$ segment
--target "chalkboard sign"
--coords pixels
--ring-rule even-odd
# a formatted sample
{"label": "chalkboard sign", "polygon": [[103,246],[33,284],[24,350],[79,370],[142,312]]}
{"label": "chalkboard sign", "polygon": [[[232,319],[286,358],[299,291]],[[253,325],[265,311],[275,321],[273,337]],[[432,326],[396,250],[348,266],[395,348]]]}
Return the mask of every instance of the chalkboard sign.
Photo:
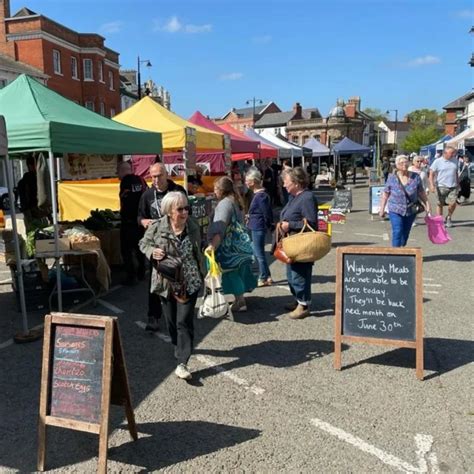
{"label": "chalkboard sign", "polygon": [[100,423],[103,362],[104,329],[98,328],[88,328],[73,326],[63,326],[57,325],[54,329],[54,349],[51,376],[50,414],[53,416],[95,423]]}
{"label": "chalkboard sign", "polygon": [[352,190],[348,189],[344,189],[342,190],[336,190],[334,197],[333,209],[336,209],[346,211],[350,211],[353,205],[352,200]]}
{"label": "chalkboard sign", "polygon": [[364,342],[415,348],[417,352],[417,378],[423,378],[422,283],[421,271],[422,257],[420,249],[394,248],[342,247],[337,249],[336,302],[336,341],[335,362],[336,368],[340,368],[340,346],[343,341]]}
{"label": "chalkboard sign", "polygon": [[332,187],[328,185],[320,185],[315,189],[313,189],[313,193],[317,199],[319,205],[324,204],[330,204],[334,197],[335,189]]}
{"label": "chalkboard sign", "polygon": [[109,407],[110,403],[124,406],[132,439],[137,440],[137,435],[120,335],[116,318],[62,313],[54,313],[45,317],[45,322],[40,403],[38,457],[37,467],[40,472],[45,469],[46,449],[46,429],[48,425],[99,434],[99,461],[98,472],[106,473],[107,458]]}

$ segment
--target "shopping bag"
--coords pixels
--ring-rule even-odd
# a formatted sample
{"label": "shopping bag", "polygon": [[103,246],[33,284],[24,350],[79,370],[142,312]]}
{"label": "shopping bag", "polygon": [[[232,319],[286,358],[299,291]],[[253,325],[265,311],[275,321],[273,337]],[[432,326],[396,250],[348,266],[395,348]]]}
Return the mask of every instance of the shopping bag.
{"label": "shopping bag", "polygon": [[451,238],[446,229],[443,216],[435,216],[427,215],[425,218],[425,222],[427,226],[428,236],[431,242],[435,244],[445,244],[449,242]]}
{"label": "shopping bag", "polygon": [[205,255],[207,259],[209,269],[204,281],[205,283],[205,296],[202,304],[198,312],[198,317],[201,318],[207,317],[214,318],[222,318],[229,314],[230,308],[222,291],[222,273],[220,268],[215,259],[214,251],[206,251]]}

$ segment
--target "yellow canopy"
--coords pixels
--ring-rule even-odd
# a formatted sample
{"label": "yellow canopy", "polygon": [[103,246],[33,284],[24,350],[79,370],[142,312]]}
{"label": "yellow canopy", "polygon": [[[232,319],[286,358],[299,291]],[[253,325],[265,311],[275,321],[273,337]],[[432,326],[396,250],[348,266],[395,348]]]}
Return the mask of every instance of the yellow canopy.
{"label": "yellow canopy", "polygon": [[146,96],[132,106],[121,113],[113,117],[113,120],[131,126],[145,130],[162,133],[163,151],[174,151],[183,149],[185,146],[185,127],[190,127],[196,130],[196,148],[201,151],[206,150],[224,150],[223,134],[216,132],[210,130],[191,123],[168,110],[149,97]]}

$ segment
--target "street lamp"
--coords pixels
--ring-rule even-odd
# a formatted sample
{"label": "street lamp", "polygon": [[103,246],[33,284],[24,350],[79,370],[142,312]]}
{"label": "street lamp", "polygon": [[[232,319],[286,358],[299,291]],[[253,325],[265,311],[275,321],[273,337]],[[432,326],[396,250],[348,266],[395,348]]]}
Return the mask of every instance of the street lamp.
{"label": "street lamp", "polygon": [[141,73],[140,69],[141,63],[146,63],[146,67],[149,68],[153,66],[149,60],[140,60],[140,58],[138,55],[137,60],[137,72],[138,92],[138,100],[140,100],[142,95],[141,92]]}
{"label": "street lamp", "polygon": [[252,117],[253,121],[253,126],[255,123],[255,115],[256,103],[260,104],[259,105],[263,104],[263,101],[254,97],[253,98],[246,101],[246,104],[249,105],[252,103],[253,105],[253,113]]}
{"label": "street lamp", "polygon": [[398,117],[398,109],[389,109],[385,112],[388,114],[392,111],[396,112],[395,113],[395,121],[394,138],[395,146],[397,153],[398,151],[397,135]]}

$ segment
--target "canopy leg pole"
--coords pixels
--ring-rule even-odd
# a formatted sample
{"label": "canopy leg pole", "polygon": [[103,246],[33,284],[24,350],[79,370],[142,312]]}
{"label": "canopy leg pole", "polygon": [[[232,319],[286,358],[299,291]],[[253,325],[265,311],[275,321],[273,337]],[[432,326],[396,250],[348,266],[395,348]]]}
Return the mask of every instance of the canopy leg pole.
{"label": "canopy leg pole", "polygon": [[188,193],[188,160],[186,147],[183,151],[184,174],[183,184],[184,190],[185,188],[186,193]]}
{"label": "canopy leg pole", "polygon": [[54,231],[54,236],[55,244],[54,249],[56,269],[56,282],[58,307],[58,311],[62,312],[63,308],[62,303],[62,292],[61,271],[59,249],[59,229],[58,218],[57,199],[55,175],[55,162],[53,153],[49,150],[49,164],[50,180],[51,190],[52,208]]}
{"label": "canopy leg pole", "polygon": [[17,219],[15,205],[15,199],[13,189],[13,177],[12,166],[8,155],[5,157],[6,161],[6,179],[10,204],[12,224],[12,228],[14,236],[14,247],[16,263],[16,272],[18,284],[18,288],[20,299],[20,307],[22,315],[22,328],[25,336],[29,333],[28,321],[26,307],[25,294],[23,276],[23,269],[19,241],[19,237],[17,225]]}

